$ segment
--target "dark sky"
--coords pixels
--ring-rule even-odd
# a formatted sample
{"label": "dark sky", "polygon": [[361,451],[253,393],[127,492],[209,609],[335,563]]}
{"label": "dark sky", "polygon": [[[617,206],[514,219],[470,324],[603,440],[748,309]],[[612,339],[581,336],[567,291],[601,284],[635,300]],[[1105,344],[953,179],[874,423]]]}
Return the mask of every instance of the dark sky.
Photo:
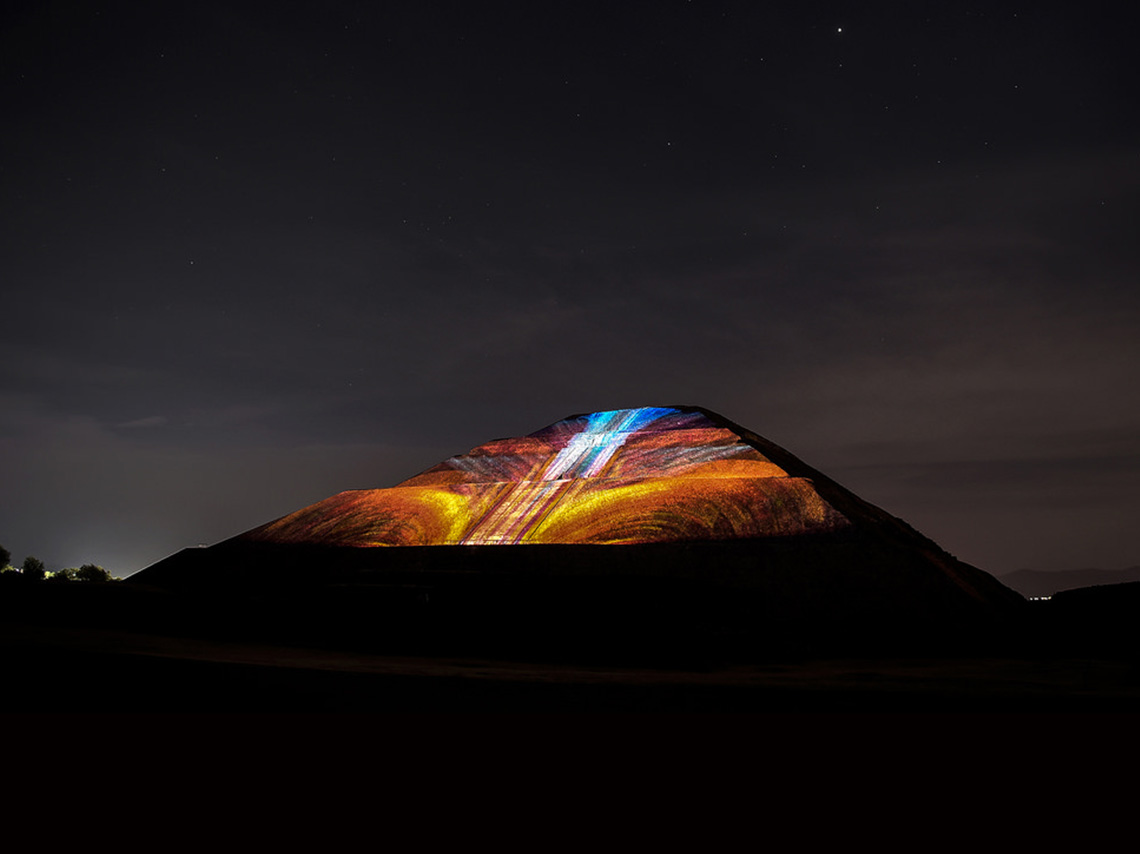
{"label": "dark sky", "polygon": [[53,568],[94,561],[123,576],[184,546],[218,541],[344,489],[387,486],[491,438],[526,434],[572,413],[643,405],[702,404],[768,437],[983,569],[1122,567],[1139,563],[1140,471],[1140,80],[1134,30],[1118,4],[641,2],[65,3],[5,3],[0,40],[0,318],[0,541],[20,560],[30,552]]}

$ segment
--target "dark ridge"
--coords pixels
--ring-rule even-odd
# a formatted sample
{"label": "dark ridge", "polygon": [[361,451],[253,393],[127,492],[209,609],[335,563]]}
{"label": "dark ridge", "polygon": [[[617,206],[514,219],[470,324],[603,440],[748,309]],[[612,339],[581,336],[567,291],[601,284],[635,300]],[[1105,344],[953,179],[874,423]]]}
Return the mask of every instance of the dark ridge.
{"label": "dark ridge", "polygon": [[1140,612],[1140,581],[1128,583],[1101,585],[1058,592],[1047,601],[1033,603],[1033,610],[1041,615],[1039,619],[1049,630],[1041,633],[1048,643],[1048,647],[1068,655],[1076,654],[1094,656],[1101,655],[1110,650],[1119,655],[1130,656],[1140,669],[1140,623],[1136,620]]}
{"label": "dark ridge", "polygon": [[1140,565],[1120,570],[1085,569],[1073,570],[1049,571],[1023,569],[1001,576],[1002,583],[1028,597],[1050,596],[1061,591],[1101,585],[1112,585],[1140,581]]}

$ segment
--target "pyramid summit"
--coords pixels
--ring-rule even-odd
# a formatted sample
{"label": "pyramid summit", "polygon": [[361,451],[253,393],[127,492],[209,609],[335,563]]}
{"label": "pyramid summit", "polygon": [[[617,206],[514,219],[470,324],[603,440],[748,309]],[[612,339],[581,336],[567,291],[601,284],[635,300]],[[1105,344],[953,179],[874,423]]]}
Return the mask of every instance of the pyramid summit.
{"label": "pyramid summit", "polygon": [[794,536],[839,531],[852,523],[819,494],[809,477],[795,476],[748,441],[743,431],[707,410],[677,406],[611,410],[572,416],[526,436],[490,441],[390,488],[346,491],[246,533],[241,539],[270,543],[348,547],[555,544],[630,544]]}

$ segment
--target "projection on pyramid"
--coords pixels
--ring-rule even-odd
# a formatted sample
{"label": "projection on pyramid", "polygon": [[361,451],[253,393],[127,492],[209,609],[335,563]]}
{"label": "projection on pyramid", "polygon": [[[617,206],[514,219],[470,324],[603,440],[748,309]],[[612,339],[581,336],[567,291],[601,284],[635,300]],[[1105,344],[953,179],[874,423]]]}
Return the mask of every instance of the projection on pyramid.
{"label": "projection on pyramid", "polygon": [[346,491],[246,533],[241,539],[269,542],[357,547],[448,545],[573,544],[619,544],[787,536],[833,531],[848,526],[848,520],[818,494],[809,479],[790,476],[732,430],[713,422],[703,411],[680,408],[640,408],[599,412],[571,417],[522,438],[494,440],[446,461],[391,488]]}

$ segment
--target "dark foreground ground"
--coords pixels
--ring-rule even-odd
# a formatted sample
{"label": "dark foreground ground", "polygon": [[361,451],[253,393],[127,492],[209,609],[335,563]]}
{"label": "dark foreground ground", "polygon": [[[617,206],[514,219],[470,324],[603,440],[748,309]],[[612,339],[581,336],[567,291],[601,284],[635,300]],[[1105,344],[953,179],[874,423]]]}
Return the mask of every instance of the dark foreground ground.
{"label": "dark foreground ground", "polygon": [[398,625],[390,634],[334,630],[343,608],[306,628],[297,626],[296,600],[283,612],[281,603],[216,603],[125,585],[67,585],[0,589],[0,663],[3,667],[7,712],[651,712],[1061,712],[1140,712],[1140,645],[1134,644],[1133,602],[1117,595],[1110,606],[1081,604],[1039,614],[986,643],[908,650],[905,637],[889,647],[843,651],[843,644],[780,643],[739,652],[734,641],[679,627],[677,636],[660,623],[645,627],[648,639],[595,633],[558,645],[531,624],[539,640],[530,644],[520,623],[478,633],[467,623],[445,630],[423,623]]}
{"label": "dark foreground ground", "polygon": [[0,656],[4,661],[7,712],[262,712],[736,712],[759,713],[818,712],[1140,712],[1140,678],[1135,663],[1108,659],[1067,658],[1039,659],[1018,658],[817,660],[760,665],[714,665],[705,669],[555,664],[452,657],[413,657],[174,638],[95,630],[5,625],[0,631]]}

